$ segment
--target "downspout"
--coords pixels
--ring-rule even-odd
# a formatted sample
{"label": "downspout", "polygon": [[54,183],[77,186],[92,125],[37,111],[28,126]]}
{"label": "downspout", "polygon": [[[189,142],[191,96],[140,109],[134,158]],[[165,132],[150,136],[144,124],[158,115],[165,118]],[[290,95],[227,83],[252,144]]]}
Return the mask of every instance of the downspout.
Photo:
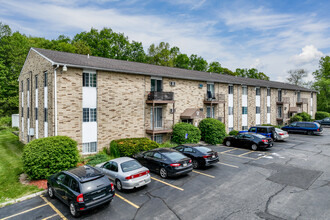
{"label": "downspout", "polygon": [[59,64],[58,63],[54,70],[54,100],[55,104],[54,102],[55,115],[54,120],[55,120],[54,125],[55,123],[55,136],[57,136],[57,71],[55,71],[59,68]]}

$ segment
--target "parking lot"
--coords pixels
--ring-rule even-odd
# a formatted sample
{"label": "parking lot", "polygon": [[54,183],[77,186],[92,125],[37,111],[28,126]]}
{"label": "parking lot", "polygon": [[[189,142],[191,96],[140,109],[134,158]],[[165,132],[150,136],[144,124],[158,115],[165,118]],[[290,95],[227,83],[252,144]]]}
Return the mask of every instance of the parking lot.
{"label": "parking lot", "polygon": [[[274,147],[266,151],[252,151],[248,149],[221,146],[208,146],[218,152],[220,157],[220,162],[214,166],[202,169],[198,169],[185,176],[167,179],[162,179],[156,174],[152,173],[152,182],[147,186],[133,190],[121,192],[116,192],[116,196],[110,206],[102,206],[83,214],[79,219],[214,219],[329,219],[330,213],[330,128],[325,128],[322,136],[291,134],[289,140],[275,143]],[[0,208],[0,220],[9,219],[74,219],[70,216],[68,208],[57,199],[51,199],[46,195],[44,195],[12,205]]]}

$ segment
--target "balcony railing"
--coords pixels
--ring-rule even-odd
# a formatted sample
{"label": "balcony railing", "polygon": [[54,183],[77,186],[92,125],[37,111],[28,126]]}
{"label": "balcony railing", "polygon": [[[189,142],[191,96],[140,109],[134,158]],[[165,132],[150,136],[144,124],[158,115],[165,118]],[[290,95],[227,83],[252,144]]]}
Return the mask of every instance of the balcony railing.
{"label": "balcony railing", "polygon": [[170,103],[174,102],[174,93],[172,92],[164,92],[150,91],[147,95],[147,103],[159,102],[160,103]]}
{"label": "balcony railing", "polygon": [[217,104],[221,102],[224,102],[225,100],[225,94],[215,94],[207,93],[206,95],[205,93],[204,100],[204,104]]}
{"label": "balcony railing", "polygon": [[173,120],[164,120],[164,119],[160,121],[155,121],[154,125],[152,125],[152,123],[149,125],[146,126],[150,129],[146,129],[146,133],[151,134],[171,133],[173,130]]}

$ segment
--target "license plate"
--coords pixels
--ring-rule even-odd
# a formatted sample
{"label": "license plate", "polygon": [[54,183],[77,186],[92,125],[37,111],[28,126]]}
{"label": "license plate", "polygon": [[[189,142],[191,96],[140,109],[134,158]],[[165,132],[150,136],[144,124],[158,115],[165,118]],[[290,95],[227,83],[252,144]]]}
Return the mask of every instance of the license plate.
{"label": "license plate", "polygon": [[215,155],[212,155],[212,158],[215,158]]}
{"label": "license plate", "polygon": [[183,163],[183,167],[186,167],[187,165],[187,163]]}

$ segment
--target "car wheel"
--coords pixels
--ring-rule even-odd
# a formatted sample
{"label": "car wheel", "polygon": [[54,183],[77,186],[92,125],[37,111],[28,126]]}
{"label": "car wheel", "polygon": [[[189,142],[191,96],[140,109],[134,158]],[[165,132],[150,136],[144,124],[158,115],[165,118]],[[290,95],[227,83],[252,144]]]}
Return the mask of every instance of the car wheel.
{"label": "car wheel", "polygon": [[121,181],[117,179],[115,182],[116,186],[119,191],[122,191],[122,185]]}
{"label": "car wheel", "polygon": [[79,217],[80,213],[78,212],[76,207],[72,201],[71,201],[69,205],[70,210],[70,214],[74,217]]}
{"label": "car wheel", "polygon": [[195,169],[199,167],[199,162],[195,159],[192,160],[193,168]]}
{"label": "car wheel", "polygon": [[48,186],[48,194],[50,198],[54,198],[54,191],[52,187],[50,186]]}
{"label": "car wheel", "polygon": [[226,141],[225,144],[225,145],[229,147],[231,144],[231,142],[230,141]]}
{"label": "car wheel", "polygon": [[278,137],[278,136],[275,132],[273,140],[274,142],[277,141]]}
{"label": "car wheel", "polygon": [[256,144],[252,144],[251,147],[252,150],[255,151],[259,148],[258,147]]}
{"label": "car wheel", "polygon": [[166,177],[167,179],[168,174],[166,169],[162,167],[159,172],[161,177],[165,179]]}

